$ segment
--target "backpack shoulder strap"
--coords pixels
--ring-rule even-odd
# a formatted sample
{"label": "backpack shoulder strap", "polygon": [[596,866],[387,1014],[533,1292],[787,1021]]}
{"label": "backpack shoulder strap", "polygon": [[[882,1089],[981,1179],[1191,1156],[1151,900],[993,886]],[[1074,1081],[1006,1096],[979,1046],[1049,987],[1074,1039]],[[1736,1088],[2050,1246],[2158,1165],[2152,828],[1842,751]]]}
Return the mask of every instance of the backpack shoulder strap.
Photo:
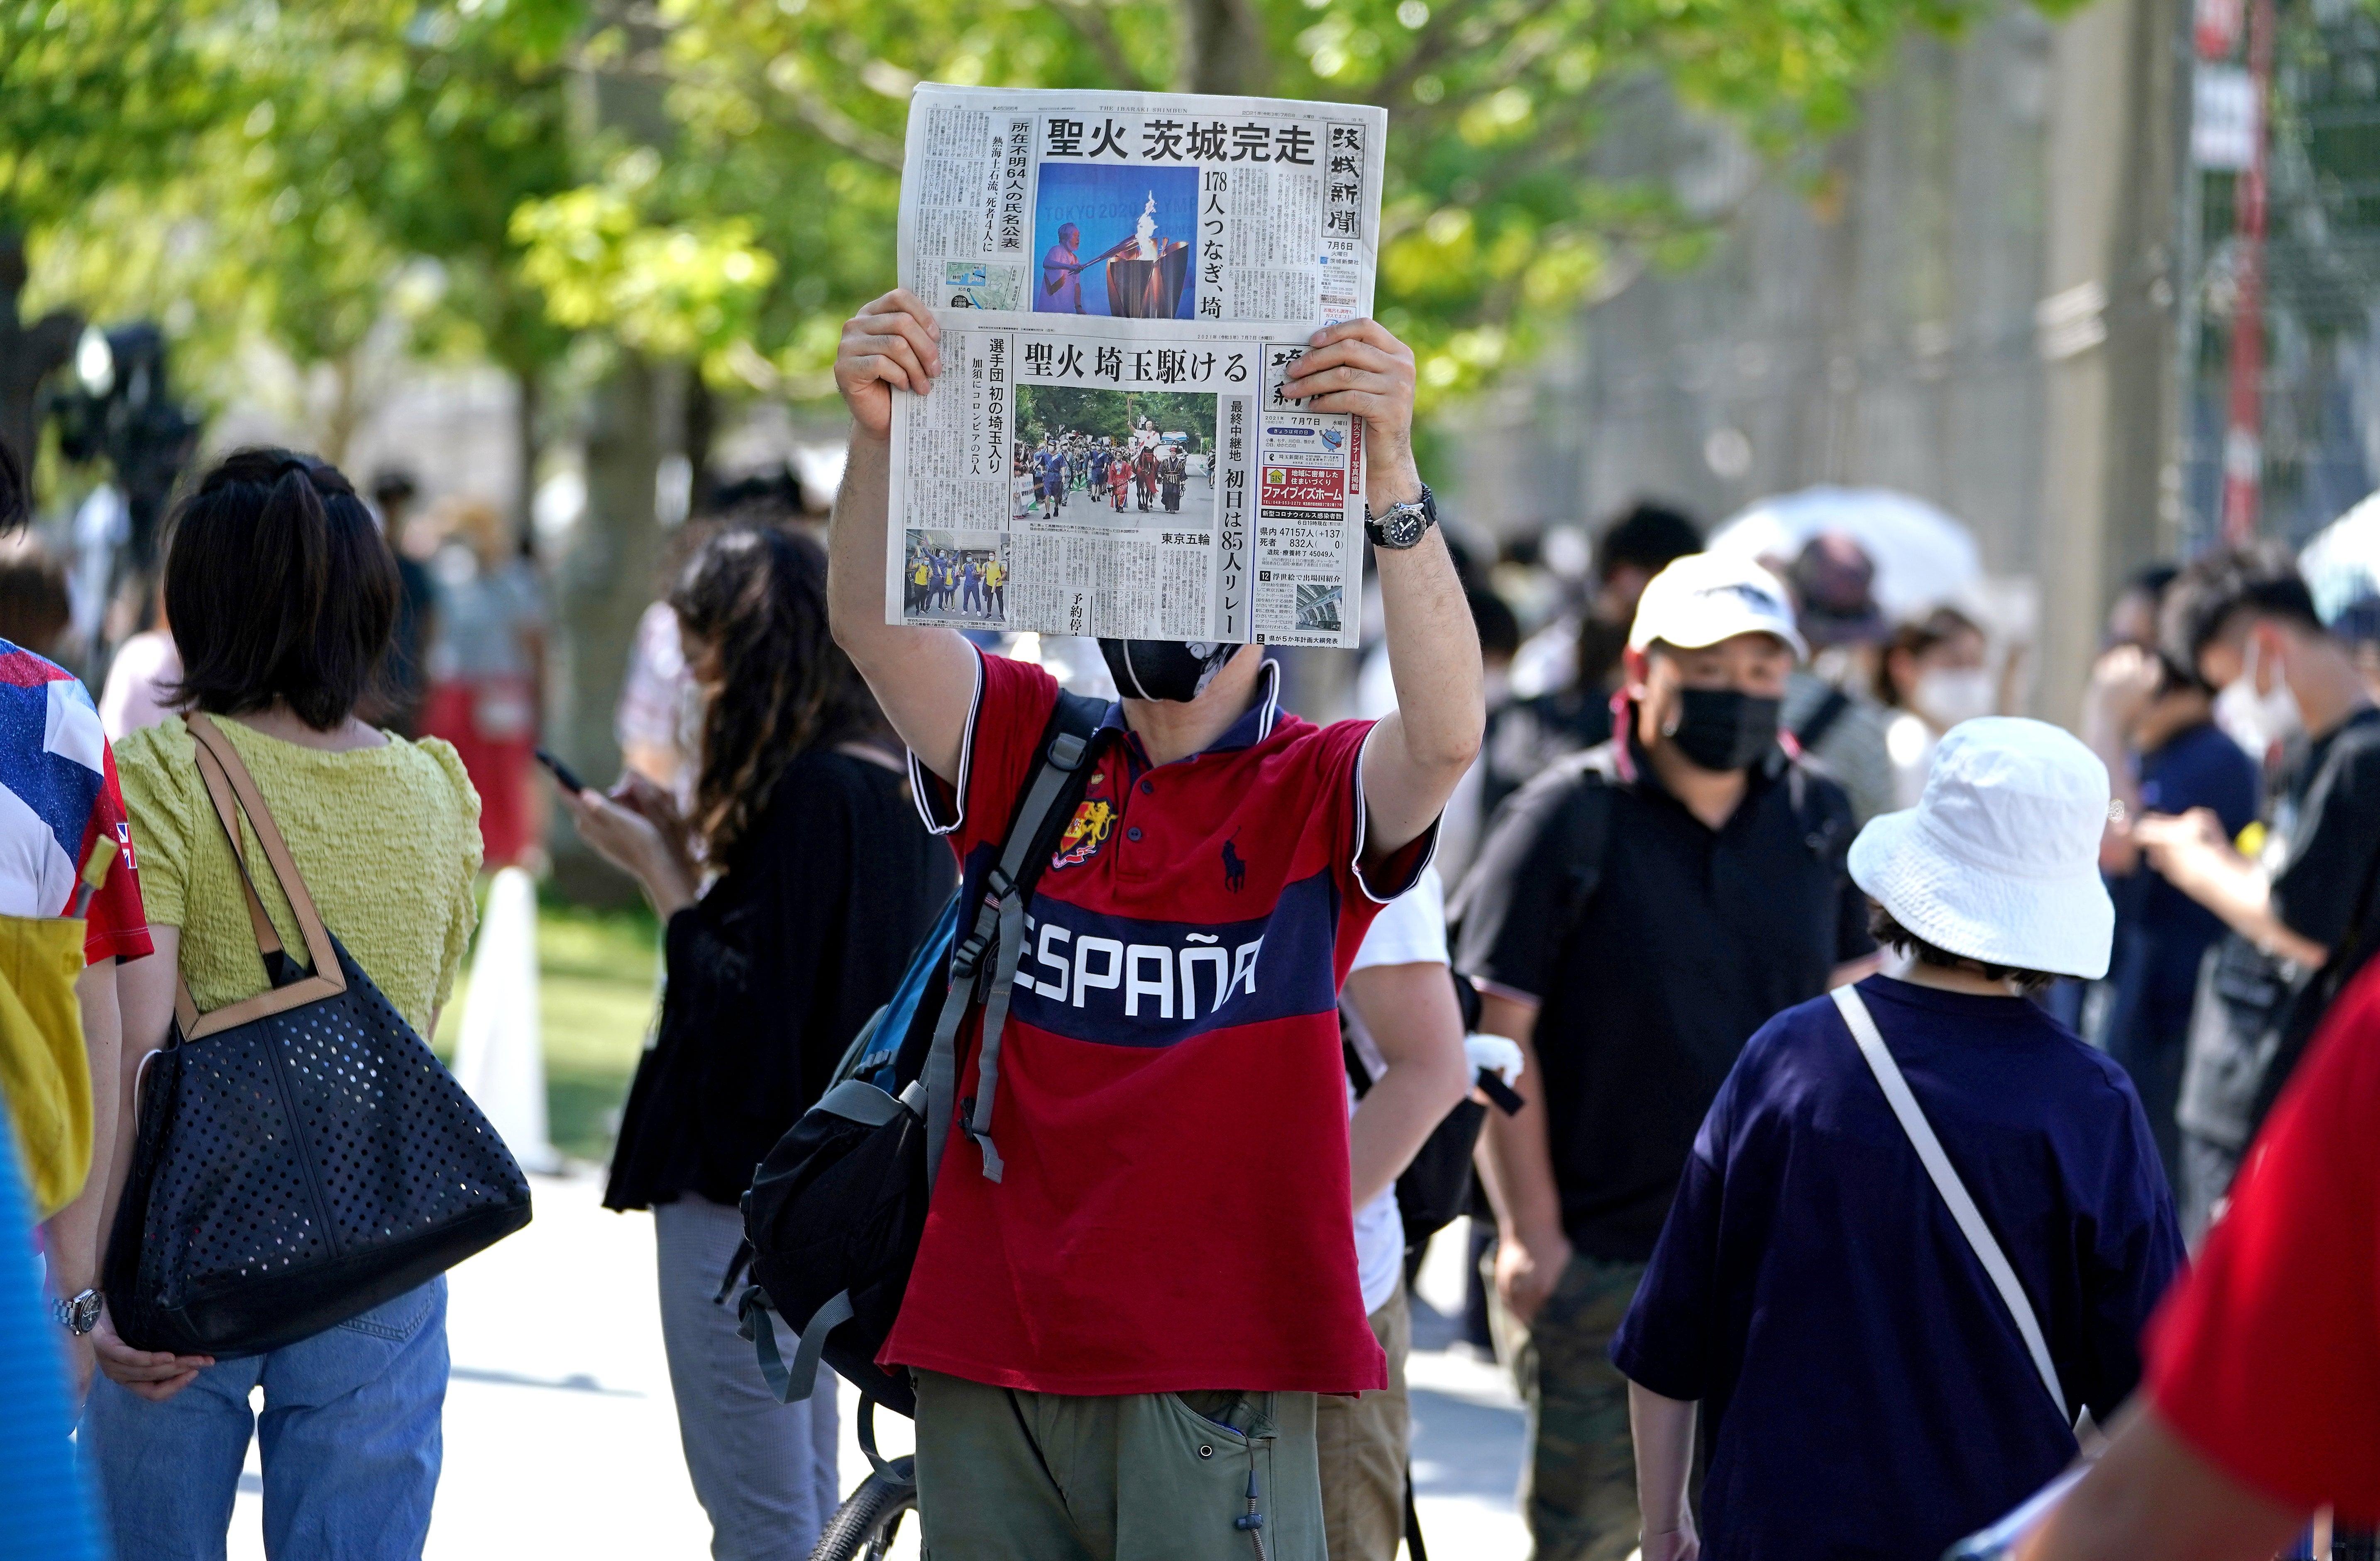
{"label": "backpack shoulder strap", "polygon": [[1576,783],[1565,802],[1563,829],[1573,865],[1555,907],[1553,921],[1559,931],[1548,947],[1558,950],[1599,888],[1610,830],[1613,804],[1612,777],[1606,766],[1592,762],[1581,765]]}
{"label": "backpack shoulder strap", "polygon": [[[966,1131],[984,1153],[984,1175],[999,1181],[1002,1167],[990,1132],[1001,1038],[1023,939],[1023,907],[1046,862],[1050,840],[1088,781],[1083,760],[1106,708],[1103,702],[1062,691],[1044,734],[1039,756],[992,866],[987,872],[973,926],[952,951],[950,978],[925,1067],[929,1188],[938,1173],[956,1085],[956,1039],[965,1014],[979,993],[985,999],[979,1083]],[[989,954],[990,981],[983,982]]]}
{"label": "backpack shoulder strap", "polygon": [[1825,740],[1852,704],[1851,696],[1840,687],[1829,687],[1823,698],[1792,731],[1797,744],[1805,750],[1813,748]]}
{"label": "backpack shoulder strap", "polygon": [[2067,1401],[2034,1312],[2005,1254],[1951,1164],[1900,1070],[1855,986],[1844,985],[1830,994],[1862,1054],[1922,1163],[2011,1316],[2062,1424],[2069,1424]]}

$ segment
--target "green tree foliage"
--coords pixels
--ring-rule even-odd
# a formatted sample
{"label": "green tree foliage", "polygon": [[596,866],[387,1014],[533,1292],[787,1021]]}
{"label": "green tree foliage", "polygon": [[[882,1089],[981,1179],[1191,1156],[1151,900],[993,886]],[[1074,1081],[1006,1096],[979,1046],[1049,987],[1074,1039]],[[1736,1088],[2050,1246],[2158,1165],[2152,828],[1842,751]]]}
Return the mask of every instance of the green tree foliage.
{"label": "green tree foliage", "polygon": [[[427,7],[403,0],[311,0],[305,6],[261,6],[228,0],[91,0],[50,7],[75,19],[28,34],[44,52],[24,52],[0,69],[22,75],[39,107],[0,106],[0,169],[16,147],[29,197],[16,201],[35,241],[37,294],[103,317],[148,313],[165,320],[190,362],[224,367],[246,339],[269,338],[300,366],[350,367],[358,347],[393,312],[412,324],[419,348],[486,357],[524,378],[536,374],[569,340],[521,269],[507,226],[523,200],[572,187],[584,171],[572,148],[569,43],[584,30],[584,10],[569,0],[468,0]],[[145,104],[127,126],[106,125],[117,102]],[[0,173],[0,213],[8,211],[8,175]]]}
{"label": "green tree foliage", "polygon": [[650,24],[598,31],[589,56],[663,86],[679,148],[651,179],[604,185],[657,227],[744,218],[733,239],[775,257],[779,268],[747,305],[753,334],[713,357],[759,384],[818,388],[840,316],[886,282],[907,97],[917,80],[1056,87],[1213,87],[1384,104],[1391,112],[1379,306],[1383,320],[1416,346],[1427,395],[1467,388],[1532,346],[1549,319],[1643,265],[1689,262],[1708,234],[1660,182],[1602,173],[1595,156],[1620,87],[1658,75],[1689,104],[1730,118],[1773,157],[1848,123],[1858,89],[1907,27],[1954,28],[1962,0],[1072,0],[994,8],[944,0],[662,0]]}

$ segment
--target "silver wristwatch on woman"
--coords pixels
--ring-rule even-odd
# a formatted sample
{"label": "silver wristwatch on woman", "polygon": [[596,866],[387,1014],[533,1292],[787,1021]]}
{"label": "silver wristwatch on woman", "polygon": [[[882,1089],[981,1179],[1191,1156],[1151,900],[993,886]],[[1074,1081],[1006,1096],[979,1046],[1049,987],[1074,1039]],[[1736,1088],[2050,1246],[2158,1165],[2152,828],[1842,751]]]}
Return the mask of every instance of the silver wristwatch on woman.
{"label": "silver wristwatch on woman", "polygon": [[69,1299],[52,1298],[51,1305],[54,1316],[72,1336],[79,1337],[90,1334],[97,1325],[103,1300],[98,1289],[86,1288]]}

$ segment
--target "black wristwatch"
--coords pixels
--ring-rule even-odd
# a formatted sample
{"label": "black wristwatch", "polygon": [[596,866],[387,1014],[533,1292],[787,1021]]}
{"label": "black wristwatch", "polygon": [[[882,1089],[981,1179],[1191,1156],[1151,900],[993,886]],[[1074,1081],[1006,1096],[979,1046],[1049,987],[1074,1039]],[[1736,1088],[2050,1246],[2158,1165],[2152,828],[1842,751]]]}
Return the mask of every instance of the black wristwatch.
{"label": "black wristwatch", "polygon": [[103,1300],[101,1293],[94,1289],[85,1289],[69,1299],[52,1298],[51,1306],[55,1318],[73,1336],[79,1337],[90,1334],[95,1326],[101,1313]]}
{"label": "black wristwatch", "polygon": [[1422,483],[1419,501],[1391,505],[1384,515],[1375,519],[1366,503],[1365,524],[1366,533],[1377,548],[1402,551],[1417,545],[1428,529],[1437,523],[1434,496],[1426,483]]}

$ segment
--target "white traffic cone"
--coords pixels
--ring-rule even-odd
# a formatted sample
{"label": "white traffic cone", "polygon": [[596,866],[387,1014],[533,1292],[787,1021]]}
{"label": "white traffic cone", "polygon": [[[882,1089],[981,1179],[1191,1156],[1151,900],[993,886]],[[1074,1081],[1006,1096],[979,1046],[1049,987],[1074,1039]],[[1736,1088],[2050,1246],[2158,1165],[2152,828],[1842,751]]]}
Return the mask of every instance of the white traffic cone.
{"label": "white traffic cone", "polygon": [[548,1174],[561,1169],[562,1157],[549,1142],[536,950],[537,911],[533,878],[525,869],[507,865],[493,876],[473,956],[455,1070],[455,1077],[476,1102],[525,1170]]}

